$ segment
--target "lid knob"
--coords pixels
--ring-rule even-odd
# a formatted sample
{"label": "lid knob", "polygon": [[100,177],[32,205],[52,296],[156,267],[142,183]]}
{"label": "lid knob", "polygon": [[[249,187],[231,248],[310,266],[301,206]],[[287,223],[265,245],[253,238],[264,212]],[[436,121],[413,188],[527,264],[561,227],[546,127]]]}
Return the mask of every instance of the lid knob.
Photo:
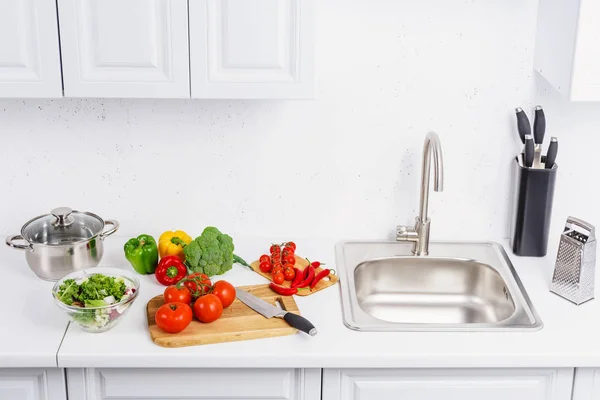
{"label": "lid knob", "polygon": [[52,210],[51,213],[57,219],[54,224],[55,226],[60,227],[65,227],[70,225],[74,222],[74,218],[70,214],[74,211],[68,207],[60,207]]}

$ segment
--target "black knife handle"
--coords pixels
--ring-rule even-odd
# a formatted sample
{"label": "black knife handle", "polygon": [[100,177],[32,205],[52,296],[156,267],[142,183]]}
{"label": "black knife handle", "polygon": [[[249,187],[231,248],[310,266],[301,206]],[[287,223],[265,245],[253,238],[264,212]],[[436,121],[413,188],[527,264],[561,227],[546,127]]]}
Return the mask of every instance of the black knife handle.
{"label": "black knife handle", "polygon": [[536,144],[542,144],[543,142],[546,129],[546,121],[545,114],[541,106],[536,106],[533,130],[534,132],[534,140]]}
{"label": "black knife handle", "polygon": [[546,169],[550,169],[554,166],[557,154],[558,148],[558,142],[556,137],[552,137],[550,142],[545,160],[545,167]]}
{"label": "black knife handle", "polygon": [[302,316],[288,312],[283,316],[283,317],[286,322],[291,326],[308,334],[311,336],[315,336],[317,333],[317,331],[313,324]]}
{"label": "black knife handle", "polygon": [[517,127],[520,138],[523,144],[525,143],[525,135],[531,134],[531,127],[530,122],[527,116],[523,110],[520,107],[516,109]]}

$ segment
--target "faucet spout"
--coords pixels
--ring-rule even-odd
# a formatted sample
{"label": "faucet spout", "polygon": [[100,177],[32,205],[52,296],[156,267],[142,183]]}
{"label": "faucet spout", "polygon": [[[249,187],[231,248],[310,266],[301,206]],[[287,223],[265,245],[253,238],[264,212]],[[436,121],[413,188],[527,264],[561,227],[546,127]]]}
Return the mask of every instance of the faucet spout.
{"label": "faucet spout", "polygon": [[428,222],[428,208],[431,167],[431,161],[433,157],[434,173],[434,189],[437,193],[443,191],[443,159],[441,146],[439,138],[436,132],[431,131],[426,135],[423,148],[423,150],[421,184],[420,203],[419,218],[422,222]]}
{"label": "faucet spout", "polygon": [[437,193],[443,191],[443,162],[442,151],[439,136],[434,132],[429,132],[425,138],[423,151],[421,185],[419,214],[416,218],[416,222],[415,227],[398,226],[397,231],[397,240],[413,242],[413,253],[416,255],[428,255],[430,226],[430,220],[428,216],[429,189],[430,185],[431,165],[433,159],[434,172],[434,189]]}

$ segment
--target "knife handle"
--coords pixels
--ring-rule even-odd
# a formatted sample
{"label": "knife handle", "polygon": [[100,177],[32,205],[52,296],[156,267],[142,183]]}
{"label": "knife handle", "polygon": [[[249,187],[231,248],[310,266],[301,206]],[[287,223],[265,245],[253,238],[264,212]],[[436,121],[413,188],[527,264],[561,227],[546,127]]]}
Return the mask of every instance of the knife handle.
{"label": "knife handle", "polygon": [[317,331],[313,324],[302,316],[288,312],[282,317],[289,325],[310,335],[311,336],[315,336],[317,333]]}
{"label": "knife handle", "polygon": [[535,113],[534,125],[533,127],[535,144],[541,145],[543,143],[546,127],[546,123],[545,114],[541,106],[536,106]]}
{"label": "knife handle", "polygon": [[516,109],[517,127],[518,132],[521,140],[524,145],[525,142],[525,136],[531,133],[531,127],[530,122],[527,116],[523,110],[520,107]]}
{"label": "knife handle", "polygon": [[548,149],[545,161],[545,168],[548,169],[552,169],[555,163],[558,147],[558,142],[556,137],[551,137],[551,141],[549,146]]}

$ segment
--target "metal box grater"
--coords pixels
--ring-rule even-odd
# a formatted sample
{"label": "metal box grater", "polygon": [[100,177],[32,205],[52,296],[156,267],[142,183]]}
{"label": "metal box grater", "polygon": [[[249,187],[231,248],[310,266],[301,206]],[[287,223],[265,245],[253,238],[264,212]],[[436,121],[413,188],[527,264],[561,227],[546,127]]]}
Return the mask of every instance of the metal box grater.
{"label": "metal box grater", "polygon": [[568,217],[561,237],[553,276],[550,291],[557,294],[578,305],[594,298],[596,246],[595,229],[591,224],[573,217]]}

